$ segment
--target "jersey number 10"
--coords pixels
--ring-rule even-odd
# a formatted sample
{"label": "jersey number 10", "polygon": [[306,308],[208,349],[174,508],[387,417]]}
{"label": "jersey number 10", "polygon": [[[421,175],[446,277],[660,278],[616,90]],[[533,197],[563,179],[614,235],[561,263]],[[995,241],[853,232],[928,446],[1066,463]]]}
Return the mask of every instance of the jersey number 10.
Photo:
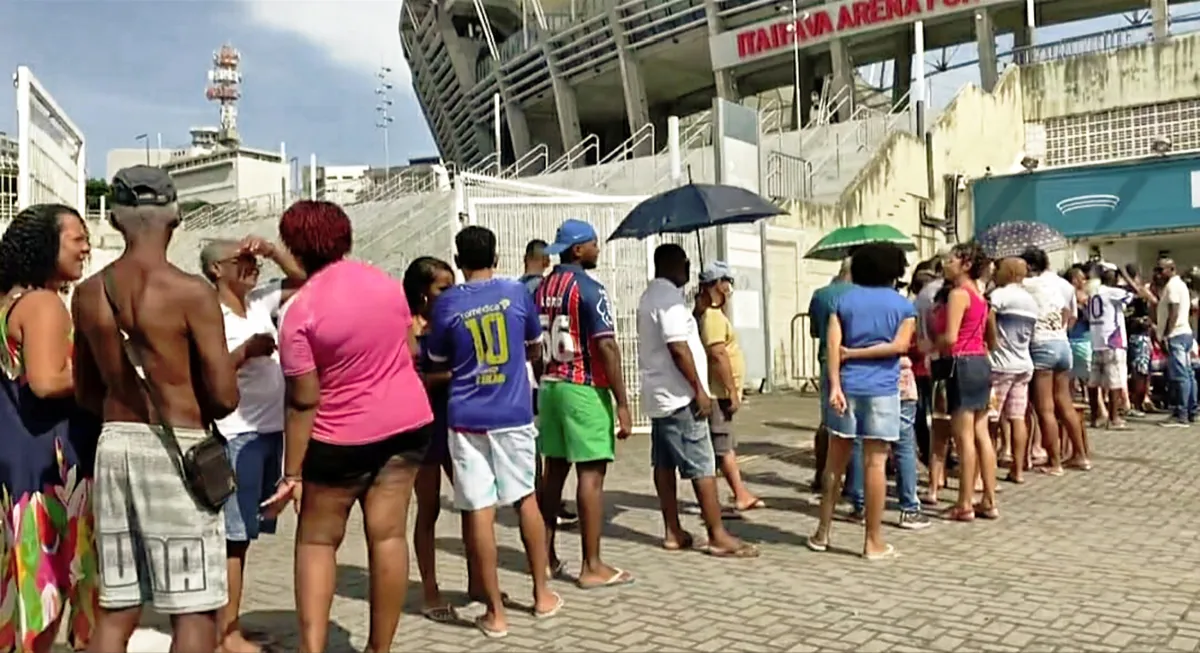
{"label": "jersey number 10", "polygon": [[508,339],[505,313],[496,312],[470,318],[464,322],[472,337],[477,360],[481,363],[488,366],[500,366],[508,362],[510,355],[508,345]]}

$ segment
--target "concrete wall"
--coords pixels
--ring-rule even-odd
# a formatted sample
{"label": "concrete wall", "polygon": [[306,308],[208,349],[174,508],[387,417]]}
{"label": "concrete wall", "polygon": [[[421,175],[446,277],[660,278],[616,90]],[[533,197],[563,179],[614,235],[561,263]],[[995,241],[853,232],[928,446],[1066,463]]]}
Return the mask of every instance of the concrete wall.
{"label": "concrete wall", "polygon": [[1154,104],[1200,96],[1200,34],[1192,33],[1172,38],[1163,43],[1150,43],[1113,52],[1086,55],[1029,66],[1023,70],[1021,87],[1024,97],[1024,113],[1026,121],[1039,122],[1052,118],[1091,113],[1115,108]]}

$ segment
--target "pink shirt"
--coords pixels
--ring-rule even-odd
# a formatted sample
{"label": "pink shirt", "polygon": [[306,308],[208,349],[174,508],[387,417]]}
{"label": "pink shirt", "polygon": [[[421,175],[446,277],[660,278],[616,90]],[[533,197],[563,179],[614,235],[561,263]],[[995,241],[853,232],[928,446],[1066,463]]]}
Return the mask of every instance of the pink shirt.
{"label": "pink shirt", "polygon": [[427,395],[417,373],[407,337],[412,319],[401,283],[375,267],[356,261],[343,260],[332,264],[314,274],[284,308],[280,326],[280,354],[284,375],[291,377],[317,370],[320,386],[320,401],[311,438],[334,445],[355,445],[371,443],[429,424],[433,418]]}
{"label": "pink shirt", "polygon": [[[989,310],[988,303],[975,289],[973,285],[969,287],[964,287],[969,297],[969,304],[965,311],[961,322],[957,340],[952,345],[951,354],[955,356],[986,355],[988,351],[985,341],[985,335]],[[933,319],[933,328],[936,333],[945,333],[947,322],[947,305],[941,305],[935,308]]]}

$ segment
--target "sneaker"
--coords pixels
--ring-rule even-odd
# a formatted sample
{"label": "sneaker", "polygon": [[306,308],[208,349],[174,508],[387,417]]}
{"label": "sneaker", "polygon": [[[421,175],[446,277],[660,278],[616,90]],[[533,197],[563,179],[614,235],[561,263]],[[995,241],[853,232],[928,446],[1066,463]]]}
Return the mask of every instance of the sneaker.
{"label": "sneaker", "polygon": [[1169,419],[1162,422],[1161,426],[1165,428],[1187,428],[1191,425],[1187,422],[1182,421],[1175,419]]}
{"label": "sneaker", "polygon": [[578,515],[567,510],[565,504],[560,509],[557,518],[557,525],[560,527],[567,527],[576,524],[578,521]]}
{"label": "sneaker", "polygon": [[1140,410],[1134,409],[1130,409],[1127,413],[1127,417],[1136,418],[1144,418],[1146,415],[1146,413]]}
{"label": "sneaker", "polygon": [[928,517],[922,511],[903,511],[900,515],[898,527],[908,530],[921,530],[931,527],[932,523]]}

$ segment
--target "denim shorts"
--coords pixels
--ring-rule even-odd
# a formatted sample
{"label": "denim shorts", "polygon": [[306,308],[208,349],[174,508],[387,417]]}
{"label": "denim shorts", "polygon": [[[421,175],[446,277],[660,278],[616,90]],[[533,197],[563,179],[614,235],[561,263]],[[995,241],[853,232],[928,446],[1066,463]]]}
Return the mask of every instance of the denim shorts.
{"label": "denim shorts", "polygon": [[991,397],[991,368],[987,356],[982,355],[955,356],[952,367],[952,372],[946,382],[946,392],[947,412],[952,415],[960,411],[981,411],[989,408]]}
{"label": "denim shorts", "polygon": [[714,476],[716,467],[713,443],[707,419],[697,419],[693,413],[691,406],[685,406],[666,416],[651,419],[651,448],[650,455],[652,466],[656,469],[677,469],[682,479],[689,480]]}
{"label": "denim shorts", "polygon": [[1035,370],[1051,370],[1056,372],[1071,370],[1073,366],[1073,356],[1070,342],[1066,340],[1049,340],[1038,342],[1032,342],[1030,346],[1030,352],[1034,365]]}
{"label": "denim shorts", "polygon": [[279,432],[267,433],[248,432],[227,437],[226,449],[235,472],[237,486],[236,493],[223,507],[227,541],[248,542],[257,539],[260,534],[274,534],[277,522],[260,518],[259,504],[273,495],[282,475],[283,434]]}
{"label": "denim shorts", "polygon": [[827,428],[833,436],[846,439],[870,439],[894,442],[899,440],[901,427],[900,397],[898,393],[884,396],[846,396],[847,409],[841,415],[831,408],[825,410]]}

